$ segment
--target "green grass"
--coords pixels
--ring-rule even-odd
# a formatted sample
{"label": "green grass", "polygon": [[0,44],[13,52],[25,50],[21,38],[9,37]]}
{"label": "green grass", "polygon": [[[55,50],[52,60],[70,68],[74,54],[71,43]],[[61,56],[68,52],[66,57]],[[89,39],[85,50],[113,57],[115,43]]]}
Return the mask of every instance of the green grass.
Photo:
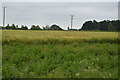
{"label": "green grass", "polygon": [[116,32],[100,32],[86,31],[35,31],[25,30],[27,31],[23,30],[5,30],[1,31],[3,32],[3,41],[6,40],[17,40],[15,39],[19,40],[18,39],[23,41],[24,40],[28,39],[29,40],[45,40],[49,38],[60,39],[58,40],[69,39],[73,40],[76,39],[89,39],[93,38],[102,39],[109,39],[118,38],[118,33]]}
{"label": "green grass", "polygon": [[2,55],[3,64],[2,71],[2,77],[5,78],[117,78],[118,76],[118,46],[117,42],[120,40],[117,37],[117,33],[115,32],[89,32],[81,31],[83,32],[75,31],[20,31],[8,30],[4,30],[3,32],[2,43],[3,41],[2,50],[3,50]]}

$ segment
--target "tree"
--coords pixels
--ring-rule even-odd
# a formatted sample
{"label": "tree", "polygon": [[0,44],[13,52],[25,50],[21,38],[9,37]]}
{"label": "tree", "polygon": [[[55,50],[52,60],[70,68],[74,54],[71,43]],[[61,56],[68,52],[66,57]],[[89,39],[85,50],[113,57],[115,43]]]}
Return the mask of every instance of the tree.
{"label": "tree", "polygon": [[50,29],[50,26],[48,25],[46,25],[45,29],[48,30]]}
{"label": "tree", "polygon": [[92,30],[92,21],[88,21],[84,23],[82,27],[82,30]]}
{"label": "tree", "polygon": [[30,29],[31,30],[43,30],[38,26],[40,25],[34,26],[36,25],[32,25]]}
{"label": "tree", "polygon": [[17,28],[15,29],[19,29],[18,25],[14,26]]}
{"label": "tree", "polygon": [[45,25],[47,26],[43,27],[43,30],[50,30],[50,26],[49,25]]}
{"label": "tree", "polygon": [[24,30],[28,30],[28,27],[26,26],[25,25]]}
{"label": "tree", "polygon": [[24,25],[22,25],[21,28],[21,30],[24,30]]}
{"label": "tree", "polygon": [[92,30],[99,30],[98,23],[95,19],[92,24]]}
{"label": "tree", "polygon": [[42,30],[39,26],[38,24],[36,27],[36,30]]}
{"label": "tree", "polygon": [[35,30],[35,25],[32,25],[30,29],[31,30]]}
{"label": "tree", "polygon": [[8,23],[7,26],[6,25],[5,29],[10,29],[10,27]]}
{"label": "tree", "polygon": [[28,30],[28,27],[23,25],[21,26],[21,30]]}
{"label": "tree", "polygon": [[3,29],[2,25],[1,27],[0,25],[0,29]]}
{"label": "tree", "polygon": [[57,25],[55,24],[51,26],[50,29],[51,30],[64,30]]}
{"label": "tree", "polygon": [[12,23],[11,29],[16,29],[16,26],[13,24]]}
{"label": "tree", "polygon": [[103,31],[108,31],[108,27],[109,21],[104,20],[104,21],[99,22],[99,29]]}
{"label": "tree", "polygon": [[115,31],[120,31],[120,20],[115,20],[117,21],[113,21],[112,24],[114,28]]}
{"label": "tree", "polygon": [[110,22],[108,26],[108,31],[114,31],[114,30],[113,26]]}
{"label": "tree", "polygon": [[7,25],[5,28],[6,29],[16,29],[16,27],[13,23],[11,26],[8,24]]}
{"label": "tree", "polygon": [[68,28],[67,26],[67,30],[70,30],[69,26]]}
{"label": "tree", "polygon": [[94,20],[92,23],[92,21],[88,21],[84,23],[81,30],[96,30],[109,31],[115,31],[116,29],[119,30],[118,25],[119,22],[115,21],[103,20],[105,21],[98,22]]}
{"label": "tree", "polygon": [[44,28],[43,26],[43,30],[46,30],[45,26]]}

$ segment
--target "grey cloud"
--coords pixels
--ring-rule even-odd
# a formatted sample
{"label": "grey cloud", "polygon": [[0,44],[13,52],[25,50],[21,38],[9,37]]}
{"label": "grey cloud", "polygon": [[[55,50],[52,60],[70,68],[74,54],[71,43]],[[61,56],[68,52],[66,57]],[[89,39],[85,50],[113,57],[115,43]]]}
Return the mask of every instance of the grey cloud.
{"label": "grey cloud", "polygon": [[[117,19],[117,11],[118,9],[117,2],[84,2],[51,2],[33,2],[35,3],[29,2],[24,2],[20,3],[13,2],[9,3],[3,4],[8,6],[7,10],[7,14],[6,18],[7,18],[6,24],[10,24],[14,23],[20,25],[25,24],[23,25],[28,25],[30,28],[30,25],[34,24],[38,24],[42,26],[54,24],[54,23],[59,24],[62,28],[66,29],[69,25],[70,27],[70,16],[71,14],[75,15],[74,20],[74,28],[80,28],[85,21],[88,20],[94,20],[94,19],[99,21],[102,20],[107,19],[114,20],[112,19]],[[1,22],[0,24],[2,24]]]}

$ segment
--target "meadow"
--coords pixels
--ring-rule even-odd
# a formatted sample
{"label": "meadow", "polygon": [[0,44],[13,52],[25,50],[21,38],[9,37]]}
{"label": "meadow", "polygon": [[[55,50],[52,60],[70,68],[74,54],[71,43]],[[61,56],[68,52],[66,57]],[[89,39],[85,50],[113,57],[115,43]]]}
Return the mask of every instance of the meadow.
{"label": "meadow", "polygon": [[118,40],[119,42],[118,33],[116,32],[112,32],[82,31],[47,31],[17,30],[3,30],[2,33],[2,77],[5,78],[117,78],[118,76]]}

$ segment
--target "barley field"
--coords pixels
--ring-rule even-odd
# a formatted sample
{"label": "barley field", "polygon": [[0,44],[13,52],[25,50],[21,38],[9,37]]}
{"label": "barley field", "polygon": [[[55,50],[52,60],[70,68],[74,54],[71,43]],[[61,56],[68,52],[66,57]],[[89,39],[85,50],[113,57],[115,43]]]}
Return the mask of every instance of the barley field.
{"label": "barley field", "polygon": [[118,33],[116,32],[112,32],[82,31],[42,31],[22,30],[2,30],[2,77],[5,78],[117,78],[118,76],[118,40],[119,42]]}

